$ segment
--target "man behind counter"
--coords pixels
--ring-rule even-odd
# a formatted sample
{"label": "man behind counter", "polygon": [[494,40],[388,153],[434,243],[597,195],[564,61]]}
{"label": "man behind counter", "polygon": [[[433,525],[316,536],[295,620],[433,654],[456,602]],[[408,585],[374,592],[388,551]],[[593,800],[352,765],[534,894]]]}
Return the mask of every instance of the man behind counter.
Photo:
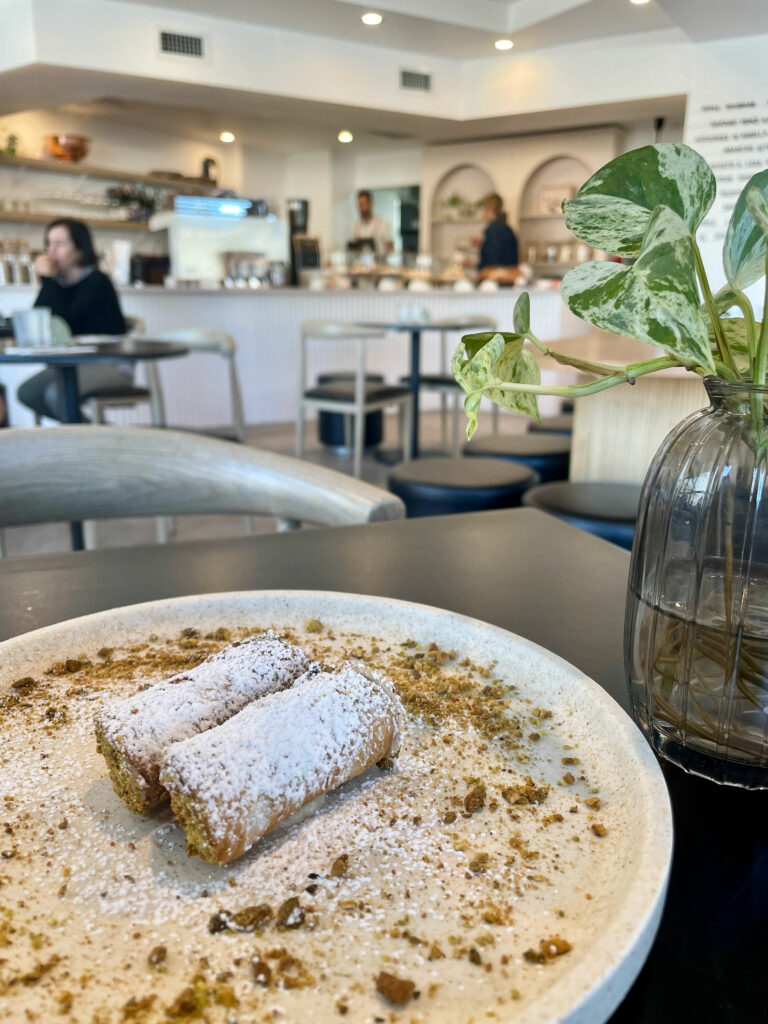
{"label": "man behind counter", "polygon": [[483,205],[483,218],[487,225],[481,247],[478,270],[493,267],[517,267],[519,258],[517,237],[507,223],[507,215],[503,208],[503,201],[498,194],[492,193],[485,198]]}
{"label": "man behind counter", "polygon": [[368,190],[362,190],[357,193],[357,203],[360,217],[353,225],[353,240],[359,240],[370,239],[373,243],[377,259],[381,259],[393,250],[393,245],[390,228],[386,220],[373,214],[372,196]]}

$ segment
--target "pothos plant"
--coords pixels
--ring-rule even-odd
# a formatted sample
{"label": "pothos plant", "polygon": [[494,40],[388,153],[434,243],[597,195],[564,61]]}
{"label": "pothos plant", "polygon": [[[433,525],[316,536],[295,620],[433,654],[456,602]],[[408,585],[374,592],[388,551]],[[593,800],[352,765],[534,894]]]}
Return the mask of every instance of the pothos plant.
{"label": "pothos plant", "polygon": [[[645,341],[665,352],[663,356],[621,367],[586,361],[551,350],[531,329],[529,295],[523,292],[515,305],[512,332],[488,332],[464,336],[452,359],[452,373],[466,393],[467,439],[476,431],[479,407],[483,394],[502,407],[539,419],[538,394],[572,397],[590,395],[669,367],[682,367],[697,374],[765,385],[768,356],[768,316],[759,324],[744,290],[766,274],[768,223],[768,169],[753,175],[735,205],[725,239],[723,261],[727,284],[713,295],[695,235],[717,195],[715,177],[705,159],[683,144],[657,144],[626,152],[598,170],[563,207],[566,225],[578,239],[613,256],[634,260],[630,265],[607,261],[586,263],[573,268],[562,281],[562,298],[577,316],[606,331]],[[568,386],[541,385],[538,363],[526,340],[560,364],[578,369],[591,377],[586,383]]]}

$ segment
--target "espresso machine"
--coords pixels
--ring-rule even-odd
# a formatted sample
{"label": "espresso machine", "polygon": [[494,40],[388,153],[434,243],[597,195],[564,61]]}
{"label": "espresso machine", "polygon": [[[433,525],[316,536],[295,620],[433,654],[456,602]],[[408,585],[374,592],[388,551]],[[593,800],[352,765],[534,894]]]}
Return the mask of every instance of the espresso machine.
{"label": "espresso machine", "polygon": [[307,233],[308,221],[309,201],[304,199],[288,199],[287,203],[290,239],[290,283],[294,286],[299,285],[301,271],[320,269],[320,255],[318,239]]}

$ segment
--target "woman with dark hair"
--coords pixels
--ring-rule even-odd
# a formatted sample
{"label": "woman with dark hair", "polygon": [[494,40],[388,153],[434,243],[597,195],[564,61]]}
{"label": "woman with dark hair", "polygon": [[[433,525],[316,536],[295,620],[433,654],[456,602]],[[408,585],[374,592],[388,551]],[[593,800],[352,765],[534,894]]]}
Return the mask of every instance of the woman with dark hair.
{"label": "woman with dark hair", "polygon": [[490,193],[483,202],[483,219],[487,225],[483,239],[478,266],[479,271],[492,267],[516,267],[518,263],[518,241],[513,231],[507,222],[507,215],[503,208],[503,200],[497,193]]}
{"label": "woman with dark hair", "polygon": [[[65,320],[74,335],[101,334],[124,335],[126,327],[115,290],[109,278],[98,269],[96,255],[88,227],[81,221],[63,218],[52,221],[45,229],[45,252],[35,260],[35,270],[42,283],[34,306],[51,308],[51,313]],[[47,369],[27,380],[18,389],[18,399],[38,414],[60,420],[64,418],[64,397],[59,373],[54,369]],[[78,367],[78,384],[81,393],[100,387],[122,387],[133,383],[131,366],[121,367],[108,364]]]}

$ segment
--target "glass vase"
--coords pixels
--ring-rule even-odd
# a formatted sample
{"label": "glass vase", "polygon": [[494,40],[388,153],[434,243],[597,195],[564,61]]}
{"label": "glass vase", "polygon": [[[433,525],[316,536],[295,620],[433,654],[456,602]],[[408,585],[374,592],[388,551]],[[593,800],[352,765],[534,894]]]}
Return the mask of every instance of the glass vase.
{"label": "glass vase", "polygon": [[768,788],[768,496],[766,492],[766,450],[768,446],[768,388],[710,378],[704,381],[711,405],[687,418],[669,434],[650,466],[642,492],[630,570],[625,631],[625,663],[634,717],[657,753],[687,771],[721,783],[751,788]]}

